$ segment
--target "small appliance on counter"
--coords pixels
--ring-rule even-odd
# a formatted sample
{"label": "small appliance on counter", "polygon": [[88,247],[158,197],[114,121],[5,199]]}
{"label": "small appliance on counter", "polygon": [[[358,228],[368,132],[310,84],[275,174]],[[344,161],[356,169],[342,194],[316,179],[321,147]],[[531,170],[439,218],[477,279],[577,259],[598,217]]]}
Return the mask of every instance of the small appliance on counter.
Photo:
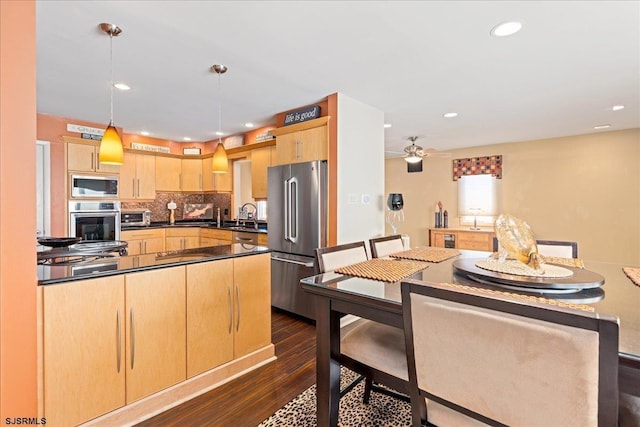
{"label": "small appliance on counter", "polygon": [[128,226],[149,226],[151,222],[151,210],[121,210],[121,227]]}

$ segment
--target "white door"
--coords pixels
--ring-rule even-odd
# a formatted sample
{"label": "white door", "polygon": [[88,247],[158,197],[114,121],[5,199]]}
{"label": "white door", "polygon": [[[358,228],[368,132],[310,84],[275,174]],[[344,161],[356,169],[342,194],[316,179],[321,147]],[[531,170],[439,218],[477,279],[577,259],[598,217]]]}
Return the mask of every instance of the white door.
{"label": "white door", "polygon": [[36,236],[48,236],[50,232],[50,146],[48,141],[42,141],[38,140],[36,148],[36,173],[37,223]]}

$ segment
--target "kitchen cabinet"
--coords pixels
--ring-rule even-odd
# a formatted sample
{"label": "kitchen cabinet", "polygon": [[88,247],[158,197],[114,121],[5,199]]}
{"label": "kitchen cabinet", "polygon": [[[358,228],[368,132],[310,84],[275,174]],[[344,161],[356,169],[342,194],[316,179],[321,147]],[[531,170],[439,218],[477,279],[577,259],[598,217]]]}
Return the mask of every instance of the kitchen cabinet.
{"label": "kitchen cabinet", "polygon": [[81,143],[75,143],[67,142],[67,170],[70,171],[93,172],[104,173],[119,173],[120,169],[120,165],[114,165],[100,164],[98,160],[99,148],[99,144]]}
{"label": "kitchen cabinet", "polygon": [[203,191],[203,165],[201,159],[197,158],[198,159],[181,159],[181,191]]}
{"label": "kitchen cabinet", "polygon": [[169,228],[165,229],[165,251],[189,249],[200,247],[200,228],[196,227],[178,227],[176,228]]}
{"label": "kitchen cabinet", "polygon": [[319,160],[326,160],[328,157],[328,117],[322,117],[313,120],[279,128],[272,130],[271,133],[276,136],[276,142],[275,159],[272,165],[278,165]]}
{"label": "kitchen cabinet", "polygon": [[156,229],[126,230],[121,231],[121,239],[127,242],[128,246],[127,250],[129,255],[134,255],[154,253],[164,251],[165,239],[165,230],[161,228]]}
{"label": "kitchen cabinet", "polygon": [[126,378],[126,400],[128,404],[186,379],[186,318],[185,303],[186,297],[185,266],[178,266],[129,274],[125,274],[126,322],[126,338],[127,348],[125,360]]}
{"label": "kitchen cabinet", "polygon": [[261,233],[259,234],[258,235],[258,245],[268,247],[268,235],[266,234]]}
{"label": "kitchen cabinet", "polygon": [[156,171],[155,175],[156,191],[178,192],[181,191],[181,184],[182,162],[180,158],[174,157],[156,156]]}
{"label": "kitchen cabinet", "polygon": [[125,405],[125,296],[124,275],[77,281],[70,283],[43,287],[42,299],[43,319],[43,348],[44,370],[43,374],[44,396],[44,415],[49,425],[60,426],[77,425],[110,411]]}
{"label": "kitchen cabinet", "polygon": [[271,343],[270,275],[270,254],[263,254],[223,260],[187,265],[187,375],[190,377],[252,352]]}
{"label": "kitchen cabinet", "polygon": [[267,177],[268,167],[272,165],[272,159],[275,159],[275,148],[274,146],[251,150],[251,175],[252,197],[255,199],[267,199],[268,187]]}
{"label": "kitchen cabinet", "polygon": [[203,191],[232,192],[233,190],[233,160],[228,160],[228,173],[213,173],[212,168],[212,158],[209,157],[202,159],[203,181]]}
{"label": "kitchen cabinet", "polygon": [[441,228],[433,228],[429,230],[430,236],[430,246],[463,249],[489,251],[493,251],[493,239],[495,236],[494,230],[475,230],[463,229]]}
{"label": "kitchen cabinet", "polygon": [[156,160],[155,156],[124,152],[124,162],[120,169],[120,180],[119,191],[121,200],[127,200],[146,199],[151,200],[155,199],[156,183]]}
{"label": "kitchen cabinet", "polygon": [[216,246],[223,245],[231,244],[232,240],[232,232],[229,230],[217,229],[205,228],[201,228],[200,231],[200,247]]}

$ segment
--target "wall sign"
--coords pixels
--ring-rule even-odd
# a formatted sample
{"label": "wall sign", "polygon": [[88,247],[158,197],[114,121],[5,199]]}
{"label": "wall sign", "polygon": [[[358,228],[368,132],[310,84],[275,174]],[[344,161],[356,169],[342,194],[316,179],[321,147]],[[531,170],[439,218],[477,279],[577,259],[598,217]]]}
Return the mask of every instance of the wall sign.
{"label": "wall sign", "polygon": [[303,109],[288,113],[285,115],[284,126],[302,122],[309,120],[315,119],[320,117],[320,106],[316,105],[317,106],[308,107]]}
{"label": "wall sign", "polygon": [[159,146],[135,142],[131,142],[131,148],[134,149],[146,151],[158,152],[163,153],[170,153],[170,148],[168,147]]}
{"label": "wall sign", "polygon": [[498,179],[502,178],[502,155],[495,155],[493,156],[488,156],[473,158],[457,159],[453,160],[453,180],[456,181],[461,177],[465,175],[473,175],[490,174]]}
{"label": "wall sign", "polygon": [[[89,135],[99,136],[100,140],[104,133],[104,129],[97,128],[79,125],[68,123],[67,126],[67,131],[72,132],[83,134],[82,138],[89,139],[94,139],[96,138],[90,138]],[[85,138],[84,134],[88,136]]]}

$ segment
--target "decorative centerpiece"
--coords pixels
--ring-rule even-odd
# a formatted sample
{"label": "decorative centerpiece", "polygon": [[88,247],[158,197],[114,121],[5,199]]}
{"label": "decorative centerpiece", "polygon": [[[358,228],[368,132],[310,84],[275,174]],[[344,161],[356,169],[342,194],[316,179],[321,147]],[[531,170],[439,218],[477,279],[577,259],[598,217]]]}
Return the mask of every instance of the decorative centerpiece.
{"label": "decorative centerpiece", "polygon": [[399,224],[404,221],[403,206],[404,205],[403,200],[402,194],[398,193],[390,193],[388,197],[387,204],[387,208],[386,221],[392,229],[393,235],[397,234],[397,228]]}

